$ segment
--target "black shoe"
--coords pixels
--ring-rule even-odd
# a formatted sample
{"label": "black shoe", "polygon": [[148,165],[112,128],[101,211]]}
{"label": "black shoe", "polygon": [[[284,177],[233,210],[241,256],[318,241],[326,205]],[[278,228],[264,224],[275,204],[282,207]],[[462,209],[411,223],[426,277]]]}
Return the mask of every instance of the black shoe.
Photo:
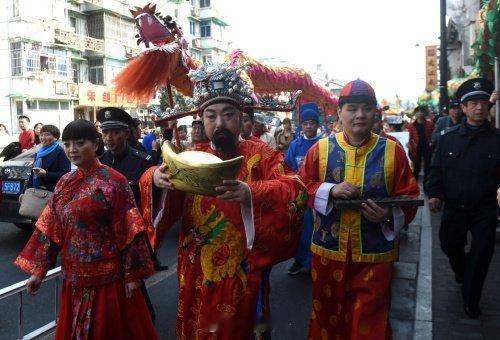
{"label": "black shoe", "polygon": [[476,319],[481,315],[481,312],[479,308],[477,307],[473,308],[465,306],[464,307],[464,311],[465,313],[469,318]]}
{"label": "black shoe", "polygon": [[462,284],[463,282],[463,274],[459,274],[455,273],[455,280],[457,284]]}
{"label": "black shoe", "polygon": [[288,270],[288,274],[293,276],[299,274],[302,268],[302,266],[298,261],[294,261],[294,262],[290,268]]}

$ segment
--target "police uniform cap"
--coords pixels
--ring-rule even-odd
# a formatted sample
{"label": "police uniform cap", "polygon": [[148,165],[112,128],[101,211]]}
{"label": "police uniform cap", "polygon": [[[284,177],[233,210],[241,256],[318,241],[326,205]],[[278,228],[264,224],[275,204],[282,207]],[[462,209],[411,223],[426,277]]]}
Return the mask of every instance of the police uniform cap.
{"label": "police uniform cap", "polygon": [[128,128],[129,126],[134,124],[133,118],[125,111],[119,108],[111,107],[107,107],[100,109],[97,113],[97,119],[101,124],[101,130],[119,129]]}
{"label": "police uniform cap", "polygon": [[453,99],[449,101],[449,108],[453,108],[460,107],[460,100],[458,99]]}
{"label": "police uniform cap", "polygon": [[488,79],[484,78],[474,78],[468,80],[461,84],[457,90],[456,95],[457,99],[459,99],[461,103],[465,103],[467,101],[477,99],[484,99],[488,100],[492,94],[494,86]]}

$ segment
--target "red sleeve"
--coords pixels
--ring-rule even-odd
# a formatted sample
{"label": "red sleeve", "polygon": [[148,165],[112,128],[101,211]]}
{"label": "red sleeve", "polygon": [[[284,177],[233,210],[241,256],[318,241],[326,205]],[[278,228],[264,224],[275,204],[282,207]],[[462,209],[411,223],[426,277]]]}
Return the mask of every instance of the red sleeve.
{"label": "red sleeve", "polygon": [[155,272],[146,238],[146,233],[143,232],[137,235],[134,239],[122,252],[122,260],[125,276],[125,282],[130,282],[145,278],[151,275]]}
{"label": "red sleeve", "polygon": [[300,236],[303,214],[306,202],[306,194],[303,186],[298,177],[285,168],[283,157],[280,152],[261,144],[254,144],[261,157],[259,169],[259,177],[248,183],[252,193],[255,231],[255,239],[252,251],[250,253],[250,264],[255,268],[264,268],[287,259],[295,255]]}
{"label": "red sleeve", "polygon": [[318,189],[323,182],[320,181],[319,174],[319,143],[317,143],[312,147],[310,148],[306,155],[303,165],[299,170],[298,175],[302,180],[306,188],[308,196],[308,207],[314,208],[315,195]]}
{"label": "red sleeve", "polygon": [[[405,153],[402,147],[398,144],[395,151],[394,178],[394,187],[391,196],[400,196],[419,197],[420,194],[419,187],[414,177],[410,167]],[[409,224],[415,216],[417,209],[416,207],[402,208],[405,215],[405,224]]]}
{"label": "red sleeve", "polygon": [[59,253],[60,249],[53,241],[38,229],[35,230],[24,248],[16,259],[14,263],[24,271],[40,278],[44,278],[48,270],[54,267],[58,253]]}
{"label": "red sleeve", "polygon": [[[185,194],[176,190],[169,190],[164,203],[161,199],[162,190],[155,187],[153,183],[153,177],[154,171],[159,167],[153,166],[146,171],[141,177],[139,184],[141,196],[141,200],[143,217],[145,222],[149,241],[154,250],[157,250],[161,245],[166,234],[177,221],[181,218]],[[158,213],[163,208],[163,214],[157,224],[156,229],[153,223]]]}

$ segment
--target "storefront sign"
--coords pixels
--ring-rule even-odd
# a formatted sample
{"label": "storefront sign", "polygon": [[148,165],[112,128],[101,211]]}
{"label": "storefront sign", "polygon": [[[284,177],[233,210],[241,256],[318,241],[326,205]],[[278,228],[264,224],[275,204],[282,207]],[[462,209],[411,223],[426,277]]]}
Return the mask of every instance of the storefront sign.
{"label": "storefront sign", "polygon": [[426,91],[431,92],[437,88],[438,77],[437,76],[437,46],[426,46]]}
{"label": "storefront sign", "polygon": [[106,86],[102,86],[89,84],[79,84],[79,105],[84,106],[90,106],[103,107],[110,106],[131,108],[135,108],[138,106],[138,102],[122,95],[117,95],[114,89]]}

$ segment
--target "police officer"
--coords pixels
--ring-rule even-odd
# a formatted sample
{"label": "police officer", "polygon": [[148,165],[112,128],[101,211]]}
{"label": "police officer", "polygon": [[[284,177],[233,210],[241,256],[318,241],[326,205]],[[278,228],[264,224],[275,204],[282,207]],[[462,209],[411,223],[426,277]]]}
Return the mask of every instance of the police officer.
{"label": "police officer", "polygon": [[126,177],[133,192],[136,203],[139,208],[141,207],[139,184],[140,177],[147,169],[153,165],[151,156],[146,153],[130,147],[128,139],[131,132],[129,127],[134,125],[133,119],[128,113],[121,109],[112,107],[107,107],[98,111],[97,118],[101,125],[103,139],[107,150],[99,160],[104,164],[109,166],[121,173]]}
{"label": "police officer", "polygon": [[[491,82],[483,78],[476,78],[465,81],[457,90],[457,97],[461,103],[461,107],[466,116],[466,121],[457,126],[451,128],[439,138],[438,146],[432,163],[427,185],[427,190],[431,211],[439,210],[444,202],[444,207],[439,235],[442,250],[448,257],[457,282],[462,284],[462,294],[465,313],[472,318],[477,318],[480,314],[479,303],[483,285],[494,250],[497,219],[496,191],[500,182],[499,178],[500,162],[500,130],[493,128],[487,119],[490,105],[489,100],[493,87]],[[467,255],[463,249],[467,244],[467,232],[472,234],[470,251]]]}
{"label": "police officer", "polygon": [[[103,140],[107,150],[100,159],[102,163],[116,170],[126,177],[133,192],[137,206],[141,209],[139,182],[140,178],[145,171],[153,165],[151,161],[151,156],[141,151],[131,148],[127,142],[130,131],[129,126],[133,125],[132,117],[128,113],[121,109],[112,107],[107,107],[98,111],[97,115],[97,119],[101,124]],[[144,296],[150,313],[153,320],[155,319],[155,313],[149,298],[144,282],[142,282],[141,289]],[[156,267],[157,263],[155,255],[149,247]]]}

